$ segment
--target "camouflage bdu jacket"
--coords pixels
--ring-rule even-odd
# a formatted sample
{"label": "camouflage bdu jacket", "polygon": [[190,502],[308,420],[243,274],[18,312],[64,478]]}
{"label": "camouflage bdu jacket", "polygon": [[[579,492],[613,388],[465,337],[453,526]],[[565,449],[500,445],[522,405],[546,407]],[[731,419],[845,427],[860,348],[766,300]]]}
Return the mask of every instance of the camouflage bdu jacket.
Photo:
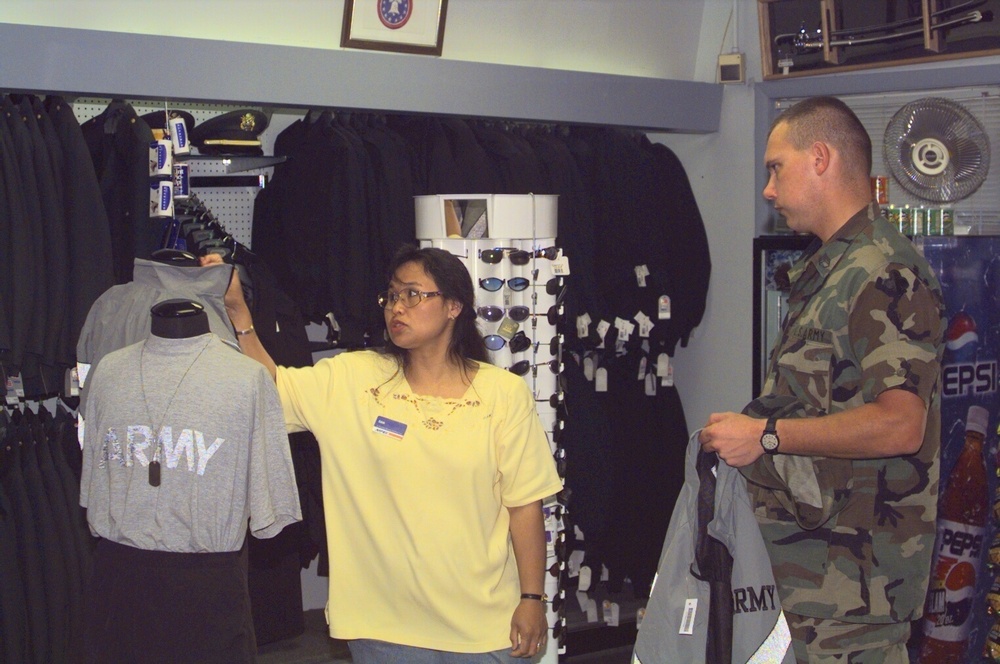
{"label": "camouflage bdu jacket", "polygon": [[852,217],[825,245],[812,247],[790,272],[792,282],[787,319],[772,354],[762,395],[792,396],[802,403],[805,415],[818,416],[844,411],[873,401],[885,389],[897,388],[916,393],[928,406],[924,441],[916,455],[884,459],[846,460],[768,454],[744,469],[752,503],[771,559],[783,608],[790,613],[845,622],[890,623],[914,620],[922,615],[935,539],[939,469],[940,427],[939,375],[945,320],[940,284],[917,249],[870,206]]}

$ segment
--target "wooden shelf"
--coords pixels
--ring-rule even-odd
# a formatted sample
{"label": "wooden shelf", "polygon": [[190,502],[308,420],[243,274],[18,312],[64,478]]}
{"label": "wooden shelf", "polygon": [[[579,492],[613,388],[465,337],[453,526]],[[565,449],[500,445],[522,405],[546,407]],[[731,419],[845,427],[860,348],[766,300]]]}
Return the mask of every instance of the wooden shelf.
{"label": "wooden shelf", "polygon": [[975,57],[1000,54],[1000,0],[921,0],[921,15],[896,15],[898,3],[893,0],[877,0],[861,2],[854,0],[757,0],[763,75],[765,80]]}

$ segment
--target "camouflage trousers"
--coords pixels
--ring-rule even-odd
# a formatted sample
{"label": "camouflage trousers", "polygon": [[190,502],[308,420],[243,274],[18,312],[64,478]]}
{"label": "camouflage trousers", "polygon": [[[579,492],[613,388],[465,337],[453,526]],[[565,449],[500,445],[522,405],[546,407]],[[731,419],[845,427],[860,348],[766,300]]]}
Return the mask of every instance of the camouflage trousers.
{"label": "camouflage trousers", "polygon": [[785,612],[792,639],[792,644],[797,662],[815,664],[909,664],[907,643],[911,632],[910,622],[885,624],[851,623],[813,618]]}

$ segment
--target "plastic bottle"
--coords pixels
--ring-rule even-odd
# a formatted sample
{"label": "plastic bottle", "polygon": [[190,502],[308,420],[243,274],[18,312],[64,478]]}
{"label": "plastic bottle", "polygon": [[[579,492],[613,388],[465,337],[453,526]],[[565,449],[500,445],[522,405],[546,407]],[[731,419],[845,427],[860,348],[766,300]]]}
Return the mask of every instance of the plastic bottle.
{"label": "plastic bottle", "polygon": [[976,583],[979,571],[989,510],[987,478],[983,447],[989,416],[988,410],[979,406],[970,406],[967,416],[965,442],[961,453],[952,471],[939,502],[936,546],[923,622],[923,633],[919,661],[926,664],[964,664],[967,639],[973,618]]}

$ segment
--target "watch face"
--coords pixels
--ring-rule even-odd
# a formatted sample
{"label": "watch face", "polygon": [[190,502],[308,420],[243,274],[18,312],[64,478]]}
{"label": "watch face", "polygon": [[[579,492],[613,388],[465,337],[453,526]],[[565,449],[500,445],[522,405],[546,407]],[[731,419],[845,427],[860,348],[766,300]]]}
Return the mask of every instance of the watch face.
{"label": "watch face", "polygon": [[774,433],[765,433],[760,440],[761,444],[765,451],[771,452],[777,449],[779,444],[779,439]]}

